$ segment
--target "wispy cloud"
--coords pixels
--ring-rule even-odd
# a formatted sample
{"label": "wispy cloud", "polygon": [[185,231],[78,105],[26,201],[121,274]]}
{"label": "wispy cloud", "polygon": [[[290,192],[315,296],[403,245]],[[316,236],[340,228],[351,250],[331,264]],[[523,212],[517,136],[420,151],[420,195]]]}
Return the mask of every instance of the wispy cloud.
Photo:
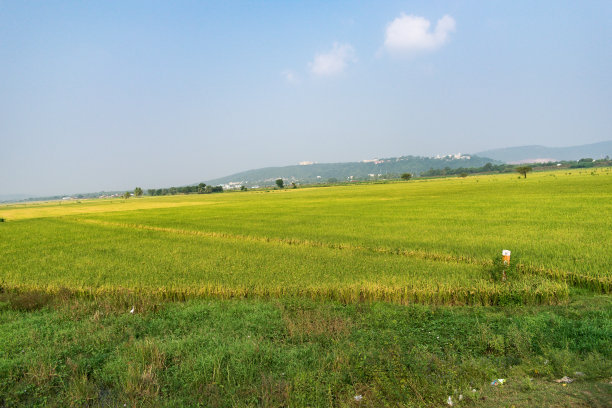
{"label": "wispy cloud", "polygon": [[313,74],[321,76],[330,76],[338,74],[344,71],[348,64],[355,61],[355,55],[353,47],[349,44],[334,43],[332,49],[328,52],[315,55],[313,62],[309,63],[310,70]]}
{"label": "wispy cloud", "polygon": [[298,74],[291,70],[286,70],[282,72],[281,73],[286,82],[291,83],[298,83],[300,82],[300,78]]}
{"label": "wispy cloud", "polygon": [[450,33],[455,31],[456,26],[455,21],[451,16],[447,15],[438,20],[433,31],[430,30],[431,22],[423,17],[411,15],[406,15],[403,13],[387,25],[384,46],[389,52],[398,53],[406,53],[430,50],[434,50],[442,46],[448,41]]}

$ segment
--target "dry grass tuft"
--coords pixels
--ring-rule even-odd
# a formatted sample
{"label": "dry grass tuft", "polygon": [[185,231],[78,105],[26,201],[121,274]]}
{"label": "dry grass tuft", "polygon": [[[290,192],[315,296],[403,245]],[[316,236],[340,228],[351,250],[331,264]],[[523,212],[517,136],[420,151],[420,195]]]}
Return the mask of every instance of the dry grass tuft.
{"label": "dry grass tuft", "polygon": [[318,309],[309,310],[307,309],[289,310],[281,307],[283,322],[284,320],[289,336],[293,339],[303,341],[315,337],[326,336],[336,340],[349,334],[352,326],[351,320],[340,316],[331,316]]}

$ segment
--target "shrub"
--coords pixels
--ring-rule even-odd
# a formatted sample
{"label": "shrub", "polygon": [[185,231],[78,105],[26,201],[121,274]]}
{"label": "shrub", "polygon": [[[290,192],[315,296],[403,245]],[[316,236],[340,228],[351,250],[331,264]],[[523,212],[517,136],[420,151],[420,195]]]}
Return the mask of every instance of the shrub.
{"label": "shrub", "polygon": [[519,264],[518,259],[515,254],[512,258],[509,265],[504,264],[501,256],[497,256],[492,259],[492,264],[489,268],[490,276],[491,280],[495,282],[503,282],[504,270],[506,277],[506,281],[516,278],[519,272],[518,267]]}

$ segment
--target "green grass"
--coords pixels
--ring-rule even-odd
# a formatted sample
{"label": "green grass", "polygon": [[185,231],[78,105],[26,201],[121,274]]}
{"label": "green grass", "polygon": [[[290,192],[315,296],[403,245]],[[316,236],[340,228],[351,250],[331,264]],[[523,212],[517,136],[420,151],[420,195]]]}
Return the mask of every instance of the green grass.
{"label": "green grass", "polygon": [[[185,303],[137,304],[135,314],[127,313],[131,305],[111,298],[97,301],[65,300],[37,311],[23,312],[12,310],[10,300],[0,312],[0,406],[197,406],[411,406],[443,406],[450,394],[458,406],[533,406],[606,406],[610,399],[612,307],[608,297],[589,297],[565,306],[547,306],[512,308],[401,306],[386,303],[354,304],[300,300],[196,300]],[[566,388],[553,381],[566,375],[577,379]],[[500,377],[508,380],[504,387],[492,387],[489,382]],[[353,398],[357,395],[364,397],[358,405]]]}

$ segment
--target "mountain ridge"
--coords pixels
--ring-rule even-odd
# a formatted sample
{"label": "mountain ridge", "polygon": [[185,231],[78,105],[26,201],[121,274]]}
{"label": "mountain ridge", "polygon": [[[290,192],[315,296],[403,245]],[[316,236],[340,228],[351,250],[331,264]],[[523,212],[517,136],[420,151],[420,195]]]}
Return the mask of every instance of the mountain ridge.
{"label": "mountain ridge", "polygon": [[454,169],[464,167],[479,167],[489,163],[498,163],[497,161],[489,158],[470,155],[458,155],[439,157],[406,156],[366,160],[355,162],[325,163],[317,163],[305,162],[295,165],[254,169],[232,174],[224,177],[208,180],[205,184],[218,185],[224,185],[228,187],[242,185],[250,186],[257,185],[274,185],[275,180],[280,178],[286,181],[293,182],[309,183],[325,181],[330,179],[341,180],[355,180],[374,179],[387,175],[399,175],[403,173],[409,173],[416,175],[431,169],[440,169],[447,167]]}
{"label": "mountain ridge", "polygon": [[476,155],[489,157],[509,164],[526,163],[568,160],[576,160],[589,157],[595,159],[603,158],[606,156],[612,156],[612,141],[604,141],[602,142],[562,147],[550,147],[539,145],[533,145],[510,147],[486,150],[476,153]]}

